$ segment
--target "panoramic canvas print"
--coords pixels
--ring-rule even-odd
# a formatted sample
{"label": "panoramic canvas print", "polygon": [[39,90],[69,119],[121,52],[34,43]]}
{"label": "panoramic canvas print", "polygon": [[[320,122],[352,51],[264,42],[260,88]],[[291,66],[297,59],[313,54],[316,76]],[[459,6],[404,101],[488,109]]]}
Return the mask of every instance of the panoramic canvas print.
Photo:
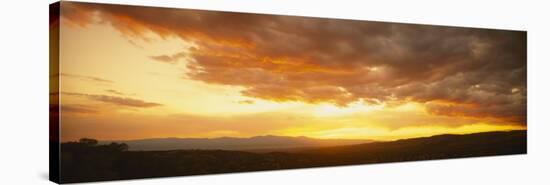
{"label": "panoramic canvas print", "polygon": [[242,172],[470,157],[519,154],[527,154],[527,31],[517,31],[291,16],[75,2],[64,1],[50,5],[50,177],[53,182],[65,183]]}

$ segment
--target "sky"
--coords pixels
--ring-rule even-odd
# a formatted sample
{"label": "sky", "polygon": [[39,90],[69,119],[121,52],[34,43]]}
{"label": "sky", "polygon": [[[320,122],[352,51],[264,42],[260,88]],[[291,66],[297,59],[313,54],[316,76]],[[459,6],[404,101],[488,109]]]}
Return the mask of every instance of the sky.
{"label": "sky", "polygon": [[527,129],[526,96],[526,56],[526,32],[348,20],[222,12],[198,10],[93,4],[63,1],[61,5],[59,64],[61,141],[70,141],[85,137],[107,140],[177,137],[183,138],[248,137],[263,135],[302,136],[321,138],[391,140],[445,134],[461,134],[492,131]]}

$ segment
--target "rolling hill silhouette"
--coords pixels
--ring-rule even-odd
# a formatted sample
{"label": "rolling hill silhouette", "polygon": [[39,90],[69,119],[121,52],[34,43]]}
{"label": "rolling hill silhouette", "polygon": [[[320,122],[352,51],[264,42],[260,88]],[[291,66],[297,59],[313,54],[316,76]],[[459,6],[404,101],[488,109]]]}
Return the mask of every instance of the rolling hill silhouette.
{"label": "rolling hill silhouette", "polygon": [[[121,143],[113,143],[106,145],[99,145],[95,139],[83,139],[79,142],[61,143],[61,168],[60,179],[62,183],[127,179],[159,177],[255,171],[348,165],[426,160],[500,155],[521,154],[527,153],[527,130],[518,130],[520,131],[491,132],[461,135],[442,135],[385,142],[376,142],[352,145],[311,148],[281,152],[255,152],[224,150],[177,150],[155,151],[128,151],[128,145]],[[271,137],[264,138],[260,137],[255,139],[271,141]]]}
{"label": "rolling hill silhouette", "polygon": [[332,139],[317,139],[306,137],[293,137],[268,135],[246,138],[225,137],[215,138],[161,138],[118,141],[101,141],[100,144],[107,144],[113,142],[128,144],[130,151],[152,151],[175,150],[187,150],[191,149],[212,150],[218,150],[263,151],[274,151],[282,149],[305,148],[319,147],[336,146],[360,144],[372,142],[372,140]]}

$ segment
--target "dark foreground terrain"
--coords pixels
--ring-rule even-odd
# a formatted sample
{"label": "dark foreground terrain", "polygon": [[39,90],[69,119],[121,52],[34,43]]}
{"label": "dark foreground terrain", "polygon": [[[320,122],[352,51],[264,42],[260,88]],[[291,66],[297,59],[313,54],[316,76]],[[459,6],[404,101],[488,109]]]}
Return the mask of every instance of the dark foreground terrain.
{"label": "dark foreground terrain", "polygon": [[377,142],[347,146],[329,147],[281,152],[258,153],[239,151],[215,150],[184,150],[162,151],[128,151],[128,145],[120,143],[113,143],[106,145],[98,145],[96,140],[88,139],[83,139],[78,142],[70,142],[61,144],[61,152],[60,179],[62,183],[127,179],[223,173],[283,169],[345,165],[409,161],[439,159],[516,154],[525,154],[527,150],[527,131],[511,131],[509,132],[492,132],[462,135],[443,135],[421,138],[408,139],[389,142]]}

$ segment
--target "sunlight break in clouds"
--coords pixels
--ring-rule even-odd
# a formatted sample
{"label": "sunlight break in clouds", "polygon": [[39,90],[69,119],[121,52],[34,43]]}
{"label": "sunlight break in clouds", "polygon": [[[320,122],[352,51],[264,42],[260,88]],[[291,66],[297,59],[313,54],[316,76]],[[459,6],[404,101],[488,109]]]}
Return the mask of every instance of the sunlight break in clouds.
{"label": "sunlight break in clouds", "polygon": [[[471,133],[484,131],[526,129],[526,36],[525,32],[387,23],[219,12],[64,2],[63,6],[61,32],[68,36],[60,42],[63,51],[60,63],[67,67],[60,71],[65,74],[94,74],[112,82],[98,86],[87,76],[69,76],[61,88],[65,92],[78,92],[88,100],[75,98],[76,94],[60,95],[67,105],[81,105],[69,110],[88,114],[66,114],[64,123],[75,135],[63,137],[66,141],[83,135],[103,139],[117,138],[178,137],[252,136],[269,134],[334,138],[354,138],[393,139],[448,133]],[[90,100],[115,103],[130,102],[134,105],[152,105],[130,110],[92,111],[82,105],[93,104]],[[124,101],[105,94],[105,89],[136,93],[131,97],[124,97]],[[100,125],[98,129],[77,127],[83,116],[93,124]],[[124,135],[116,136],[110,132]]]}

